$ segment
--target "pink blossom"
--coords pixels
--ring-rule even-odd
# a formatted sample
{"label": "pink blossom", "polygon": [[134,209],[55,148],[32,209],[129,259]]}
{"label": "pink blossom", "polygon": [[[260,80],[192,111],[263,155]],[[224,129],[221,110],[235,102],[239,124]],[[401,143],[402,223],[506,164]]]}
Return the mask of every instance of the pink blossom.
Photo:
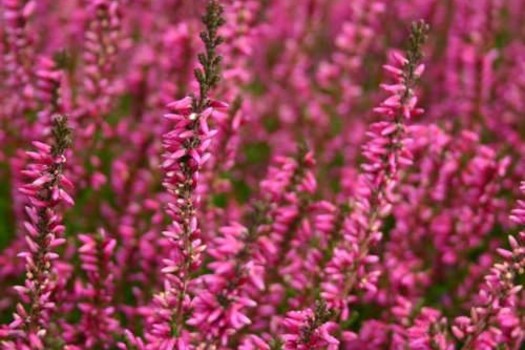
{"label": "pink blossom", "polygon": [[315,310],[309,309],[301,311],[290,311],[282,322],[283,332],[281,336],[284,343],[284,349],[325,349],[334,350],[339,348],[339,341],[331,334],[337,329],[337,325],[329,320],[329,313],[322,304],[318,304]]}
{"label": "pink blossom", "polygon": [[56,260],[60,257],[56,252],[57,247],[65,243],[63,236],[65,228],[62,224],[62,219],[58,209],[61,204],[73,205],[73,201],[68,193],[72,188],[72,184],[63,173],[66,160],[66,151],[70,141],[70,133],[65,116],[55,115],[53,121],[53,141],[51,145],[37,141],[33,142],[35,150],[26,152],[31,161],[22,173],[26,179],[26,185],[20,188],[21,192],[27,196],[29,203],[26,207],[27,220],[23,223],[26,231],[25,240],[28,248],[17,255],[26,262],[26,277],[24,286],[15,286],[21,300],[14,315],[14,320],[9,326],[11,330],[10,335],[15,338],[14,343],[8,343],[8,347],[18,346],[33,349],[43,349],[44,339],[48,330],[50,319],[56,308],[55,300],[53,294],[58,273],[55,269]]}

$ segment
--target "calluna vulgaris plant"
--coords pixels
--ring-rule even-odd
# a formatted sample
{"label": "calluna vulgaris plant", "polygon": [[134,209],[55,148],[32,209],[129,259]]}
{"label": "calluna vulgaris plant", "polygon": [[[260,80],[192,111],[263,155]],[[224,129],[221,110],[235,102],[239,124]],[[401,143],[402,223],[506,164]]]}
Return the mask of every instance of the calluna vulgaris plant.
{"label": "calluna vulgaris plant", "polygon": [[525,176],[525,2],[520,0],[328,0],[302,1],[280,0],[0,0],[0,350],[224,350],[324,350],[520,350],[525,348]]}

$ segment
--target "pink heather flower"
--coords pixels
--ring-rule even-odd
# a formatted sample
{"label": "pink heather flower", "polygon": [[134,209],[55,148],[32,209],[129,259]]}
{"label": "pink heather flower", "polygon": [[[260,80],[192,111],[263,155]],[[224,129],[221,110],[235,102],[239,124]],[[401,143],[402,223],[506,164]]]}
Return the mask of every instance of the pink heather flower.
{"label": "pink heather flower", "polygon": [[[389,281],[388,288],[381,289],[376,298],[382,303],[393,303],[396,296],[406,297],[414,302],[423,296],[432,285],[454,279],[458,271],[457,266],[467,266],[472,257],[468,254],[488,240],[504,204],[499,195],[508,165],[508,158],[501,159],[492,148],[481,144],[476,134],[466,131],[453,135],[432,124],[411,126],[408,131],[415,142],[409,147],[414,156],[414,166],[407,170],[397,194],[403,200],[397,201],[392,213],[396,220],[396,224],[389,234],[390,240],[386,242],[383,260],[385,274]],[[465,297],[467,285],[477,289],[480,273],[484,274],[481,266],[491,266],[491,259],[487,263],[488,253],[480,262],[479,273],[470,272],[462,285],[456,290],[452,290],[445,296],[460,300]],[[417,242],[432,240],[432,248],[423,251]]]}
{"label": "pink heather flower", "polygon": [[385,322],[371,319],[373,320],[366,320],[362,326],[361,326],[358,334],[348,334],[346,339],[343,340],[343,349],[348,350],[357,350],[361,349],[374,350],[380,350],[388,347],[388,345],[390,334],[390,326]]}
{"label": "pink heather flower", "polygon": [[211,242],[207,252],[214,260],[207,265],[212,273],[200,276],[196,282],[199,287],[192,305],[195,311],[193,317],[188,320],[188,324],[196,327],[202,331],[207,340],[218,342],[225,347],[228,343],[228,339],[241,329],[252,323],[247,315],[249,310],[257,305],[250,297],[254,290],[264,290],[264,267],[254,257],[253,253],[257,248],[257,226],[249,229],[235,223],[229,226],[225,226],[220,229],[220,235]]}
{"label": "pink heather flower", "polygon": [[[260,185],[263,191],[264,198],[271,204],[271,213],[269,214],[273,222],[270,240],[275,245],[277,249],[274,254],[267,255],[266,259],[271,263],[281,262],[281,260],[288,251],[289,245],[295,232],[289,230],[290,226],[301,216],[306,215],[302,211],[302,207],[306,207],[307,202],[309,198],[315,191],[317,184],[313,170],[315,167],[314,153],[301,146],[296,159],[289,157],[279,156],[275,158],[265,178]],[[279,246],[280,242],[285,242],[286,246]]]}
{"label": "pink heather flower", "polygon": [[301,220],[297,225],[295,237],[291,240],[289,249],[286,253],[279,272],[284,282],[288,285],[296,290],[305,292],[310,290],[314,287],[311,284],[313,276],[319,273],[317,269],[323,253],[314,247],[311,247],[311,242],[317,238],[310,216],[312,211],[309,207],[307,213],[308,217]]}
{"label": "pink heather flower", "polygon": [[[226,109],[227,105],[209,98],[208,94],[217,84],[220,78],[218,74],[220,60],[216,55],[215,49],[221,42],[221,38],[217,36],[217,30],[225,21],[221,18],[223,9],[217,1],[211,1],[208,5],[203,21],[206,27],[201,36],[206,48],[205,53],[198,56],[202,67],[195,70],[195,77],[199,85],[200,96],[187,97],[168,104],[169,113],[164,117],[173,123],[173,129],[165,134],[163,141],[164,150],[162,166],[165,172],[164,187],[172,197],[167,206],[167,212],[173,222],[163,234],[170,243],[171,249],[164,261],[164,292],[155,296],[153,311],[149,319],[145,336],[147,349],[185,349],[191,346],[190,334],[187,329],[186,320],[188,325],[199,323],[202,315],[210,311],[209,306],[214,306],[212,298],[198,299],[192,300],[190,293],[192,279],[191,274],[198,270],[202,262],[202,254],[206,248],[203,241],[196,213],[201,199],[197,190],[203,166],[211,156],[209,149],[216,131],[210,128],[209,121],[215,109]],[[229,317],[236,326],[245,320],[234,310]],[[202,337],[203,333],[196,336]],[[216,314],[212,309],[212,315]]]}
{"label": "pink heather flower", "polygon": [[433,308],[427,307],[422,308],[418,305],[402,297],[397,297],[396,304],[392,309],[392,313],[396,319],[395,322],[390,324],[390,332],[389,336],[392,348],[406,348],[424,350],[440,349],[443,350],[454,350],[454,345],[449,336],[447,319],[442,316],[441,312]]}
{"label": "pink heather flower", "polygon": [[133,333],[128,330],[124,330],[124,333],[125,339],[123,342],[119,342],[117,345],[118,348],[122,350],[145,350],[146,348],[144,343],[142,339],[138,337],[136,337]]}
{"label": "pink heather flower", "polygon": [[[0,281],[5,282],[13,280],[22,275],[25,269],[24,265],[20,263],[20,258],[17,256],[19,252],[26,249],[25,236],[22,231],[19,236],[15,237],[11,244],[3,250],[0,256],[0,266],[3,266],[0,270]],[[17,299],[17,294],[16,290],[6,288],[5,293],[2,294],[0,298],[0,312],[5,312],[9,309],[11,305],[15,304]]]}
{"label": "pink heather flower", "polygon": [[53,297],[53,293],[57,277],[55,267],[55,261],[60,257],[56,252],[56,248],[64,243],[63,233],[65,229],[58,209],[61,204],[73,205],[73,200],[68,193],[72,188],[72,184],[63,173],[66,160],[66,151],[70,141],[70,134],[65,116],[56,115],[53,120],[53,145],[40,142],[33,142],[36,151],[27,152],[31,162],[26,169],[22,172],[27,181],[19,190],[28,197],[28,204],[26,208],[27,219],[24,223],[26,234],[25,238],[28,250],[18,254],[26,261],[26,277],[24,285],[15,287],[20,297],[21,301],[14,316],[14,321],[9,325],[13,342],[6,345],[8,349],[16,347],[20,349],[43,349],[48,332],[52,314],[55,309],[55,301]]}
{"label": "pink heather flower", "polygon": [[234,164],[240,145],[240,128],[246,121],[249,110],[242,107],[247,104],[242,97],[242,88],[250,83],[249,69],[250,65],[250,58],[256,38],[256,30],[254,26],[256,19],[256,13],[260,6],[257,2],[252,0],[244,1],[237,0],[224,3],[225,23],[220,32],[224,41],[221,53],[223,58],[223,77],[231,84],[223,84],[218,87],[218,95],[232,103],[231,110],[223,115],[218,115],[216,119],[218,133],[216,143],[218,152],[212,161],[215,173],[230,170]]}
{"label": "pink heather flower", "polygon": [[242,341],[238,348],[240,350],[270,350],[271,348],[269,344],[264,340],[260,337],[255,335],[247,335]]}
{"label": "pink heather flower", "polygon": [[[114,136],[113,126],[108,123],[108,117],[119,89],[116,74],[117,69],[116,64],[118,55],[125,41],[122,32],[122,16],[120,0],[86,0],[80,21],[85,28],[78,36],[84,35],[79,49],[81,54],[77,76],[72,77],[65,74],[66,78],[62,94],[65,110],[71,109],[71,122],[76,131],[76,135],[73,147],[83,163],[74,164],[73,171],[74,175],[83,186],[89,187],[99,190],[107,181],[106,176],[102,173],[100,156],[101,152],[101,143],[96,142],[98,137],[109,138]],[[65,62],[70,64],[70,59],[66,54]]]}
{"label": "pink heather flower", "polygon": [[283,330],[281,336],[285,350],[299,350],[322,349],[335,350],[339,349],[339,341],[333,336],[333,332],[337,330],[337,325],[330,321],[331,313],[326,308],[325,303],[318,303],[315,310],[309,309],[301,311],[290,311],[282,322],[282,326]]}
{"label": "pink heather flower", "polygon": [[322,296],[331,306],[339,311],[343,320],[349,316],[348,304],[356,300],[352,293],[356,287],[370,294],[374,294],[377,290],[376,284],[380,273],[372,267],[379,261],[379,257],[369,252],[382,238],[381,227],[381,219],[390,213],[393,200],[393,191],[397,183],[399,169],[411,164],[411,156],[406,144],[410,141],[405,135],[405,122],[415,115],[421,114],[421,109],[416,107],[417,99],[412,88],[423,71],[423,66],[419,62],[421,58],[421,46],[425,39],[425,25],[415,26],[411,39],[412,47],[407,51],[408,59],[396,53],[394,58],[398,66],[388,66],[383,67],[394,76],[395,83],[381,86],[391,94],[376,110],[385,120],[372,124],[368,132],[369,140],[363,148],[364,159],[362,180],[363,186],[355,201],[355,208],[344,224],[344,239],[334,248],[333,257],[325,269],[326,277],[322,285]]}
{"label": "pink heather flower", "polygon": [[309,209],[308,217],[309,221],[304,220],[296,235],[303,240],[302,244],[298,244],[299,239],[292,243],[293,250],[288,254],[290,257],[290,266],[284,268],[281,273],[284,274],[284,280],[296,289],[298,295],[291,300],[296,306],[301,305],[307,300],[311,300],[316,291],[317,286],[321,283],[326,272],[326,266],[330,262],[334,255],[334,249],[341,240],[344,220],[348,215],[349,208],[345,205],[337,206],[327,201],[320,201],[312,204]]}
{"label": "pink heather flower", "polygon": [[265,289],[257,288],[253,291],[253,298],[258,304],[256,312],[260,315],[259,322],[256,328],[268,326],[267,322],[274,322],[270,319],[275,316],[276,310],[280,302],[289,302],[285,300],[279,300],[278,294],[267,293],[268,290],[283,290],[282,284],[288,279],[281,269],[294,266],[294,257],[297,253],[294,246],[294,238],[300,231],[300,222],[307,219],[309,212],[309,207],[317,185],[314,173],[315,165],[313,152],[309,151],[306,147],[301,146],[296,157],[283,157],[279,156],[275,158],[265,178],[261,183],[263,202],[268,209],[263,216],[264,220],[258,228],[257,239],[252,249],[255,263],[265,269],[264,282],[260,284]]}
{"label": "pink heather flower", "polygon": [[256,306],[255,302],[247,297],[237,296],[233,293],[226,295],[222,294],[222,290],[227,288],[226,281],[209,281],[210,285],[209,291],[200,291],[199,295],[193,300],[194,315],[186,322],[190,325],[195,326],[203,332],[202,336],[205,338],[218,338],[222,346],[227,345],[228,336],[238,330],[252,323],[246,315],[244,310]]}
{"label": "pink heather flower", "polygon": [[[509,235],[510,250],[499,248],[498,252],[503,261],[495,263],[486,276],[475,305],[470,310],[470,316],[461,316],[456,318],[452,331],[457,338],[464,341],[463,349],[488,349],[502,343],[519,345],[525,335],[519,321],[519,315],[516,311],[516,307],[521,297],[523,286],[515,283],[515,279],[525,273],[525,232],[520,232],[515,236]],[[520,225],[525,225],[525,209],[524,202],[519,199],[517,208],[513,210],[510,217],[512,221]],[[522,183],[520,189],[525,193],[525,183]]]}
{"label": "pink heather flower", "polygon": [[[279,276],[276,280],[296,290],[306,292],[310,287],[311,277],[318,273],[317,268],[322,255],[315,247],[311,247],[311,242],[317,238],[317,232],[314,231],[313,216],[315,205],[312,200],[317,190],[317,181],[315,177],[315,164],[312,151],[299,156],[297,167],[295,171],[296,175],[292,179],[292,187],[284,198],[290,205],[290,209],[295,205],[294,215],[286,219],[293,219],[287,226],[280,227],[275,225],[275,233],[282,231],[282,239],[284,243],[276,259],[277,268],[274,272]],[[279,214],[284,213],[281,209],[276,212],[275,222],[281,224]],[[304,297],[304,293],[298,293],[299,300]],[[291,305],[295,304],[293,300],[288,300]],[[297,181],[294,186],[293,181]]]}
{"label": "pink heather flower", "polygon": [[89,117],[97,117],[104,116],[109,110],[112,97],[115,93],[115,84],[113,76],[115,72],[116,58],[122,42],[121,37],[121,13],[119,1],[115,0],[90,0],[89,9],[91,16],[85,36],[85,49],[83,53],[84,66],[83,87],[87,96],[91,97],[89,100],[81,102],[84,113],[88,113]]}
{"label": "pink heather flower", "polygon": [[240,141],[240,129],[244,121],[242,106],[242,100],[239,96],[233,103],[228,113],[218,113],[214,118],[218,126],[218,131],[216,145],[215,147],[222,152],[212,158],[212,169],[216,172],[222,172],[230,170],[233,166],[239,151]]}
{"label": "pink heather flower", "polygon": [[82,244],[78,249],[82,269],[87,277],[87,283],[77,282],[75,289],[75,296],[78,300],[78,307],[81,313],[81,318],[78,326],[79,334],[69,336],[75,338],[68,341],[68,345],[71,350],[84,348],[82,347],[106,349],[110,347],[112,338],[119,330],[119,324],[116,318],[115,308],[112,304],[114,299],[114,274],[115,266],[112,260],[117,243],[115,239],[109,238],[106,232],[102,229],[95,234],[82,234],[77,236]]}
{"label": "pink heather flower", "polygon": [[8,83],[16,89],[18,94],[22,94],[25,98],[19,102],[23,105],[29,105],[34,94],[33,79],[33,73],[30,68],[34,65],[33,38],[27,27],[28,21],[34,12],[38,1],[31,0],[2,0],[3,14],[3,27],[6,33],[6,37],[9,49],[8,53],[4,57],[9,72],[8,79]]}
{"label": "pink heather flower", "polygon": [[[266,190],[262,204],[256,203],[251,207],[250,220],[248,227],[235,223],[221,227],[218,236],[210,242],[207,252],[214,260],[207,266],[213,273],[202,275],[198,280],[199,290],[195,299],[196,315],[187,322],[205,331],[206,338],[226,346],[239,330],[253,324],[247,315],[249,311],[258,305],[257,300],[261,302],[260,309],[255,311],[268,315],[266,310],[275,307],[275,303],[266,304],[265,295],[267,275],[266,268],[282,260],[287,252],[285,247],[278,248],[277,242],[288,242],[286,229],[291,224],[298,213],[297,208],[300,202],[299,193],[311,194],[315,188],[315,180],[311,171],[314,162],[312,153],[301,151],[298,159],[279,157],[274,162],[282,167],[272,166],[262,185]],[[268,224],[274,219],[274,225]]]}
{"label": "pink heather flower", "polygon": [[303,183],[293,181],[297,178],[298,173],[313,167],[315,165],[315,161],[313,152],[305,150],[301,150],[297,160],[290,157],[280,156],[276,156],[273,160],[271,165],[265,178],[260,185],[266,198],[271,201],[276,201],[286,199],[287,192],[291,189],[296,190],[303,189],[312,192],[316,185],[314,176],[310,171],[303,178],[297,179]]}
{"label": "pink heather flower", "polygon": [[[193,112],[192,99],[188,97],[168,105],[170,112],[165,117],[174,123],[174,129],[166,134],[164,138],[165,155],[162,165],[166,174],[164,186],[173,195],[173,201],[168,204],[168,213],[173,220],[171,224],[163,234],[171,243],[172,249],[168,258],[164,260],[165,267],[161,270],[165,275],[165,292],[158,295],[155,300],[157,307],[166,311],[171,316],[166,319],[161,311],[156,312],[156,321],[151,321],[152,326],[147,338],[153,346],[159,346],[166,343],[174,331],[169,328],[162,327],[157,323],[168,321],[174,316],[177,321],[176,327],[183,327],[182,321],[184,316],[189,310],[187,291],[189,287],[190,273],[200,266],[205,247],[202,241],[195,211],[200,201],[200,197],[195,192],[201,170],[209,156],[208,149],[215,132],[209,128],[208,119],[213,114],[213,105],[222,108],[222,104],[211,102],[209,107],[200,113]],[[175,343],[183,340],[179,338]]]}
{"label": "pink heather flower", "polygon": [[36,96],[42,105],[42,109],[39,113],[39,118],[43,125],[50,125],[52,116],[63,112],[59,96],[62,77],[62,72],[56,68],[55,63],[51,60],[42,56],[38,62],[38,67],[35,73],[36,77]]}
{"label": "pink heather flower", "polygon": [[420,311],[410,327],[409,326],[406,332],[406,340],[404,345],[415,350],[431,350],[435,349],[440,350],[452,350],[455,348],[447,334],[447,324],[446,320],[439,311],[434,309],[425,307]]}

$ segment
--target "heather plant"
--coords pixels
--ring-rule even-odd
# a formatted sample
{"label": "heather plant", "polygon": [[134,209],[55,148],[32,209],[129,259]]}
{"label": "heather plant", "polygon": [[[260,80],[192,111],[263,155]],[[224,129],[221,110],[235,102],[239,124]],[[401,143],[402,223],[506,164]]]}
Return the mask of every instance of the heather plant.
{"label": "heather plant", "polygon": [[525,126],[523,122],[525,85],[525,3],[520,0],[319,0],[313,1],[257,0],[0,0],[0,350],[275,350],[383,350],[525,350],[525,182]]}

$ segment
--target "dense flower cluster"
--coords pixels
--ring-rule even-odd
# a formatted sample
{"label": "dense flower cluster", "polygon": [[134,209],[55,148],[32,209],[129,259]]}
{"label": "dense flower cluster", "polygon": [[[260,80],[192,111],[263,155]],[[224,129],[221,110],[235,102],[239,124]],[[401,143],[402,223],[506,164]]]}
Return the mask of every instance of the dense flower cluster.
{"label": "dense flower cluster", "polygon": [[0,0],[0,350],[437,350],[517,350],[525,347],[525,187],[525,102],[524,2],[520,0],[326,0],[304,1],[268,0]]}
{"label": "dense flower cluster", "polygon": [[59,257],[55,250],[65,242],[62,219],[57,207],[62,203],[73,205],[73,200],[68,193],[72,188],[72,184],[63,173],[66,158],[65,153],[69,144],[69,131],[65,117],[58,115],[54,117],[52,145],[36,141],[32,143],[36,150],[28,152],[29,162],[27,169],[22,172],[23,176],[27,177],[27,184],[21,187],[20,191],[29,198],[26,208],[27,219],[23,224],[26,231],[25,239],[27,246],[26,251],[19,252],[18,256],[24,259],[26,263],[25,285],[15,287],[20,296],[21,303],[17,305],[14,320],[9,326],[8,337],[15,340],[6,342],[3,346],[7,349],[45,349],[45,340],[52,315],[55,309],[54,291],[58,273],[54,267],[55,262]]}

